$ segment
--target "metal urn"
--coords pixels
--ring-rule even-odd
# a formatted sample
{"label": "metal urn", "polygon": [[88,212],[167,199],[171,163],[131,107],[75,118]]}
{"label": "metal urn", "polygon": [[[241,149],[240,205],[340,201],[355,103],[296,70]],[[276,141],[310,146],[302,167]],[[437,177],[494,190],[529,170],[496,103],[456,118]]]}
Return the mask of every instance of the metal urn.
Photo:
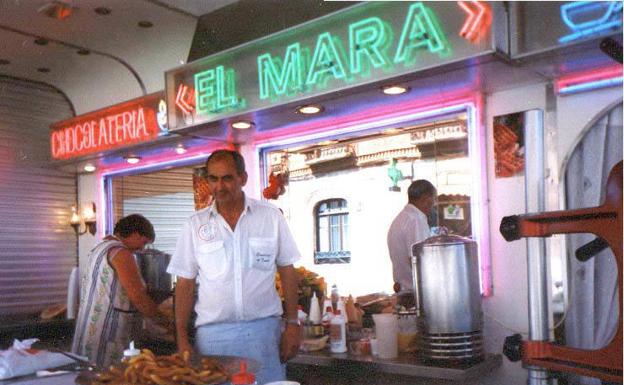
{"label": "metal urn", "polygon": [[414,294],[421,327],[421,345],[423,358],[432,360],[453,361],[479,361],[484,357],[482,332],[483,326],[483,318],[481,304],[479,265],[476,242],[470,239],[454,235],[437,235],[412,246],[412,270],[414,282]]}

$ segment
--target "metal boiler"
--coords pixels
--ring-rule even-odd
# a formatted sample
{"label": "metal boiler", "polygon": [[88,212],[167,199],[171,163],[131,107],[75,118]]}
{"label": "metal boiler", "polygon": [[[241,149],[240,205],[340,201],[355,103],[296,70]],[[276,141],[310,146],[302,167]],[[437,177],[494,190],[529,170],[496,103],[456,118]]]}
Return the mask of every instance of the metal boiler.
{"label": "metal boiler", "polygon": [[438,235],[412,246],[412,270],[414,282],[414,292],[421,336],[421,346],[422,358],[436,361],[455,362],[469,362],[482,360],[484,355],[482,329],[483,329],[477,245],[473,240],[455,235]]}

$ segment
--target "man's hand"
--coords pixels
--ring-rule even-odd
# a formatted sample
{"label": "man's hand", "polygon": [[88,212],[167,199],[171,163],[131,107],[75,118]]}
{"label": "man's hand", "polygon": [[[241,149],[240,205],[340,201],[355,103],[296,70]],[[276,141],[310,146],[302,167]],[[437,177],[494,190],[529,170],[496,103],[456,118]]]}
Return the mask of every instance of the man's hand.
{"label": "man's hand", "polygon": [[280,359],[283,364],[297,355],[300,346],[301,340],[301,326],[291,324],[287,324],[285,330],[282,334],[280,346]]}
{"label": "man's hand", "polygon": [[192,354],[194,350],[192,346],[189,342],[187,338],[179,338],[177,342],[178,353],[182,354],[186,351],[187,351]]}

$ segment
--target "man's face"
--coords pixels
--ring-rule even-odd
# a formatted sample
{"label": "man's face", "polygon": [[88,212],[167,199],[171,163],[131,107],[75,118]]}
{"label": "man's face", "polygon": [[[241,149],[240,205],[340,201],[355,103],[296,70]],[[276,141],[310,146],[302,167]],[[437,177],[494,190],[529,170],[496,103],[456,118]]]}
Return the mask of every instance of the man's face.
{"label": "man's face", "polygon": [[423,213],[428,216],[430,215],[432,210],[434,206],[437,202],[437,194],[435,193],[432,195],[430,195],[425,198],[425,203],[423,209]]}
{"label": "man's face", "polygon": [[224,157],[213,159],[206,165],[207,173],[207,179],[211,189],[214,198],[217,203],[231,203],[242,198],[242,186],[244,186],[247,180],[247,174],[239,175],[237,172],[234,160],[229,157]]}

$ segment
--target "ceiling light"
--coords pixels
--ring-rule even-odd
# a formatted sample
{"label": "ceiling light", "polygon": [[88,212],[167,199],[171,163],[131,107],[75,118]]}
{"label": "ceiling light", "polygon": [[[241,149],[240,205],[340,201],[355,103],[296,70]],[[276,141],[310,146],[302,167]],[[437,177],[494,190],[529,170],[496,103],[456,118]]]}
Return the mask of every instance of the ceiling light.
{"label": "ceiling light", "polygon": [[38,10],[39,13],[42,13],[49,17],[59,20],[63,20],[67,18],[72,15],[73,10],[71,6],[67,4],[60,1],[53,1],[44,5],[40,8]]}
{"label": "ceiling light", "polygon": [[50,69],[46,67],[41,67],[37,68],[37,71],[43,73],[49,73],[50,71]]}
{"label": "ceiling light", "polygon": [[241,130],[243,130],[251,128],[253,125],[253,123],[248,121],[236,121],[231,124],[232,127]]}
{"label": "ceiling light", "polygon": [[130,156],[125,156],[124,159],[125,159],[127,163],[132,164],[136,164],[140,162],[141,158],[140,156],[136,156],[132,155]]}
{"label": "ceiling light", "polygon": [[47,45],[49,42],[49,40],[45,38],[41,37],[40,37],[36,39],[35,38],[34,43],[38,45],[43,46]]}
{"label": "ceiling light", "polygon": [[182,144],[178,144],[175,149],[176,153],[181,155],[187,152],[187,151],[186,147]]}
{"label": "ceiling light", "polygon": [[139,21],[138,24],[139,27],[144,28],[151,28],[153,25],[153,23],[149,21]]}
{"label": "ceiling light", "polygon": [[304,105],[306,106],[302,106],[298,107],[297,111],[300,113],[305,114],[314,114],[319,113],[323,111],[323,107],[318,105]]}
{"label": "ceiling light", "polygon": [[390,135],[397,134],[401,132],[401,129],[397,128],[392,128],[385,130],[381,133],[385,135]]}
{"label": "ceiling light", "polygon": [[390,86],[386,86],[382,88],[383,93],[387,95],[399,95],[404,93],[408,91],[409,89],[408,87],[404,86],[397,85],[394,85]]}
{"label": "ceiling light", "polygon": [[92,172],[96,170],[96,168],[93,164],[89,163],[87,163],[84,167],[84,171],[88,172]]}
{"label": "ceiling light", "polygon": [[325,141],[319,142],[318,145],[323,146],[327,146],[332,145],[338,143],[338,141],[336,140],[327,140]]}
{"label": "ceiling light", "polygon": [[94,12],[100,15],[108,15],[112,12],[110,8],[104,7],[98,7],[94,9]]}

